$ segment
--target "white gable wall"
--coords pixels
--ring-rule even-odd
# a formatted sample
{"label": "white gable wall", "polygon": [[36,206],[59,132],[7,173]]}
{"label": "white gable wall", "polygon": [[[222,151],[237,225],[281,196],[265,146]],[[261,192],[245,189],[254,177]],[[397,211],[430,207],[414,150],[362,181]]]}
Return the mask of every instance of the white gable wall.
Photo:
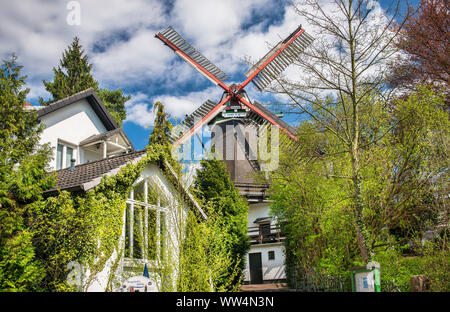
{"label": "white gable wall", "polygon": [[[286,279],[285,268],[285,249],[283,243],[276,243],[270,244],[266,244],[252,245],[246,257],[246,265],[245,269],[243,273],[244,274],[243,281],[249,283],[251,282],[250,277],[250,271],[249,254],[254,253],[260,253],[261,255],[263,281],[267,283],[268,282],[278,281]],[[269,251],[273,251],[276,259],[269,260]]]}
{"label": "white gable wall", "polygon": [[[149,164],[141,173],[140,177],[135,181],[134,185],[139,184],[143,179],[150,178],[160,186],[164,193],[170,200],[172,204],[168,207],[166,230],[167,228],[168,247],[170,250],[170,259],[174,270],[173,275],[176,276],[177,272],[180,243],[181,243],[183,233],[180,233],[180,229],[184,227],[187,215],[187,207],[183,202],[179,203],[179,199],[176,195],[177,191],[166,177],[159,167],[153,164]],[[110,275],[114,274],[113,284],[118,283],[121,285],[126,282],[123,276],[124,254],[119,254],[116,249],[112,256],[106,263],[102,271],[97,273],[87,286],[87,279],[84,280],[84,290],[90,292],[102,292],[106,290],[110,279]],[[123,219],[123,223],[122,233],[119,244],[119,250],[122,250],[125,239],[125,231],[130,230],[125,227],[125,213]],[[111,272],[113,265],[119,256],[121,258],[117,272]],[[156,264],[152,261],[147,261],[149,269]],[[112,285],[113,291],[119,291],[118,285]],[[159,289],[159,284],[152,275],[152,279]],[[85,277],[89,275],[89,269],[84,272]],[[143,275],[140,272],[137,276]],[[142,273],[143,264],[141,270]]]}
{"label": "white gable wall", "polygon": [[[56,148],[59,139],[66,143],[76,146],[78,146],[80,142],[93,135],[94,135],[106,132],[107,130],[91,106],[86,99],[81,99],[80,101],[59,109],[46,115],[41,118],[41,122],[46,125],[41,137],[40,144],[50,143],[53,150],[54,159],[51,161],[50,165],[54,170],[56,167]],[[91,155],[83,155],[82,151],[78,156],[80,149],[76,149],[74,155],[77,160],[77,164],[85,162],[84,156],[89,160],[98,159]]]}

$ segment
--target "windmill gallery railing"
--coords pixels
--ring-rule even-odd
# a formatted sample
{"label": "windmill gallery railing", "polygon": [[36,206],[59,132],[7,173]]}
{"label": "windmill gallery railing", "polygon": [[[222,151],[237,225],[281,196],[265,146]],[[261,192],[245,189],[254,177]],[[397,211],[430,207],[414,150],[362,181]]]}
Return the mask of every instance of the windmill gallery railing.
{"label": "windmill gallery railing", "polygon": [[260,244],[273,243],[280,242],[284,240],[284,236],[282,234],[279,226],[275,225],[270,225],[270,230],[268,225],[266,229],[264,229],[260,226],[248,227],[248,235],[250,239],[250,243],[253,244]]}

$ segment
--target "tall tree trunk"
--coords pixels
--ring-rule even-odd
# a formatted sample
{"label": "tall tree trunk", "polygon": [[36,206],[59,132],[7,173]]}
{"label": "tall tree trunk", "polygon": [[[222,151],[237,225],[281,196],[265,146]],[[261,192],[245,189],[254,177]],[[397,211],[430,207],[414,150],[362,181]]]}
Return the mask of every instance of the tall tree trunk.
{"label": "tall tree trunk", "polygon": [[358,243],[363,261],[367,263],[369,260],[369,254],[367,246],[368,237],[363,218],[363,205],[361,197],[360,181],[359,176],[360,163],[359,150],[359,137],[360,135],[359,130],[360,126],[359,113],[358,88],[356,70],[356,65],[355,40],[352,27],[352,19],[350,15],[352,11],[352,1],[350,0],[349,3],[348,13],[349,37],[351,64],[351,80],[352,86],[351,95],[352,107],[353,111],[352,118],[352,125],[350,151],[352,170],[354,216],[355,220],[355,225]]}

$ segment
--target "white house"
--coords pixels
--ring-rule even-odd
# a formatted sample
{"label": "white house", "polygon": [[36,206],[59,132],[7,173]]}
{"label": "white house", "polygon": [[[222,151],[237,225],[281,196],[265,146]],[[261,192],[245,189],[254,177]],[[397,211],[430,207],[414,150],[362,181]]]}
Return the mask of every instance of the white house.
{"label": "white house", "polygon": [[71,164],[71,159],[75,159],[75,165],[86,163],[125,153],[135,149],[121,127],[117,125],[93,89],[91,88],[55,102],[47,106],[37,106],[27,107],[37,111],[38,118],[45,126],[40,143],[49,143],[55,152],[53,160],[51,164],[52,169],[57,170],[69,167]]}
{"label": "white house", "polygon": [[[178,178],[169,163],[160,164],[148,163],[141,172],[139,177],[134,183],[126,204],[126,208],[123,218],[123,227],[118,250],[116,250],[101,271],[92,278],[86,279],[90,275],[89,268],[83,268],[76,264],[70,264],[75,271],[76,283],[82,291],[158,291],[161,287],[161,281],[153,276],[149,279],[142,277],[144,268],[155,271],[162,265],[160,259],[163,252],[170,255],[175,275],[178,248],[182,237],[181,229],[188,209],[196,209],[200,216],[206,218],[206,216],[187,189]],[[33,109],[37,111],[39,121],[44,124],[44,130],[41,136],[41,144],[49,143],[54,151],[54,158],[51,164],[51,169],[56,170],[57,180],[55,187],[45,192],[45,196],[51,196],[61,190],[73,192],[87,192],[97,186],[103,177],[117,174],[122,167],[129,163],[136,163],[146,155],[146,150],[136,151],[122,128],[118,127],[92,88],[43,107],[36,106],[26,109]],[[134,234],[139,232],[142,237],[139,246],[135,244]],[[142,222],[135,222],[137,216],[141,218]],[[168,174],[176,179],[168,179]]]}

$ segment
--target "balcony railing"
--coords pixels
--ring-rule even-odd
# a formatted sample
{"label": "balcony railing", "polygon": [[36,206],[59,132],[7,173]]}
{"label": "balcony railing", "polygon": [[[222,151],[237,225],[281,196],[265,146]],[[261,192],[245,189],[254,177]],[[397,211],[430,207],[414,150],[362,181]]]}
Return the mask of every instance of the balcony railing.
{"label": "balcony railing", "polygon": [[263,234],[259,226],[251,227],[248,228],[248,235],[250,239],[250,243],[253,244],[262,244],[279,242],[283,240],[284,238],[279,227],[280,226],[272,225],[270,227],[270,233],[265,233]]}

